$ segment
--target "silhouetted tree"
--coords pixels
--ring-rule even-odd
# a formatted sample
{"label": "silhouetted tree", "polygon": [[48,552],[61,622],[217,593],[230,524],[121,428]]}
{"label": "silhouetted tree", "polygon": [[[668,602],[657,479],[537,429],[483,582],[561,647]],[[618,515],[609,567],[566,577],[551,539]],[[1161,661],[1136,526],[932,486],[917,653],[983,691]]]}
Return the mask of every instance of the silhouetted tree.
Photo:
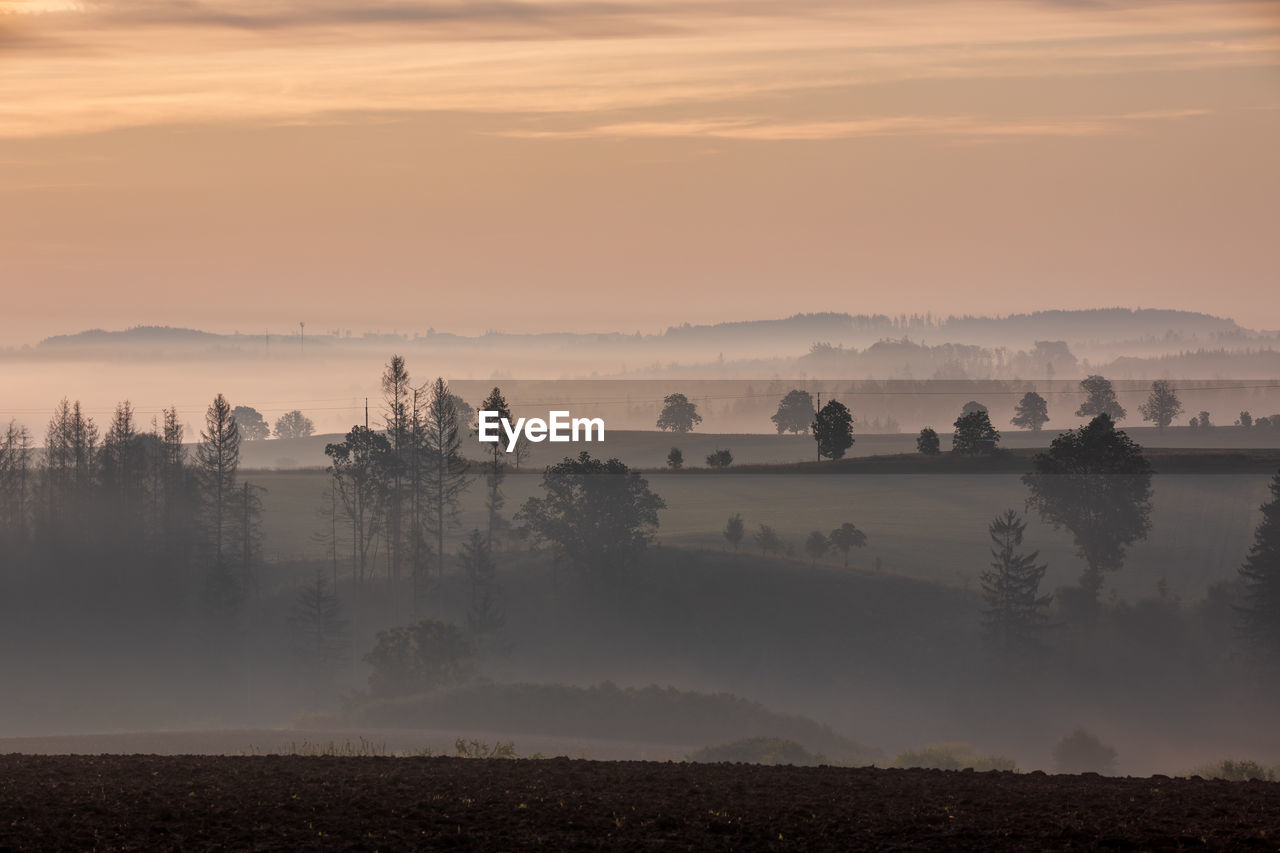
{"label": "silhouetted tree", "polygon": [[1097,737],[1082,728],[1078,728],[1058,742],[1052,752],[1055,768],[1061,773],[1077,774],[1091,772],[1110,774],[1114,772],[1117,753],[1115,749],[1102,743]]}
{"label": "silhouetted tree", "polygon": [[222,394],[218,394],[206,412],[205,427],[196,451],[197,470],[205,516],[207,520],[215,562],[221,571],[225,569],[224,552],[231,543],[232,520],[236,511],[237,485],[236,481],[240,457],[240,435],[230,405]]}
{"label": "silhouetted tree", "polygon": [[307,437],[314,434],[314,423],[299,410],[293,410],[286,413],[276,420],[274,427],[274,433],[277,439],[290,439]]}
{"label": "silhouetted tree", "polygon": [[955,422],[952,443],[952,452],[959,454],[977,454],[994,450],[1000,439],[1000,434],[990,422],[989,413],[984,410],[976,410],[960,416]]}
{"label": "silhouetted tree", "polygon": [[1047,565],[1037,564],[1038,552],[1024,554],[1017,552],[1022,544],[1026,523],[1015,510],[1010,509],[995,518],[988,527],[993,561],[990,568],[981,574],[980,579],[985,605],[983,612],[983,629],[985,638],[1004,656],[1009,657],[1029,651],[1038,645],[1045,618],[1044,611],[1052,596],[1039,596],[1039,586],[1047,569]]}
{"label": "silhouetted tree", "polygon": [[293,656],[309,686],[318,693],[330,684],[341,665],[350,657],[350,640],[348,623],[343,615],[341,603],[321,572],[317,571],[313,582],[301,587],[297,592],[289,620]]}
{"label": "silhouetted tree", "polygon": [[1126,546],[1145,537],[1150,527],[1151,493],[1151,470],[1141,448],[1122,431],[1116,430],[1109,415],[1096,416],[1088,425],[1057,436],[1046,453],[1039,454],[1033,459],[1034,471],[1022,476],[1031,493],[1028,503],[1047,522],[1071,532],[1085,567],[1080,584],[1090,601],[1096,603],[1105,572],[1122,568]]}
{"label": "silhouetted tree", "polygon": [[1210,414],[1208,411],[1202,410],[1197,417],[1195,425],[1197,428],[1206,429],[1211,428],[1212,424],[1210,420]]}
{"label": "silhouetted tree", "polygon": [[462,545],[459,557],[459,562],[468,583],[467,622],[469,630],[479,638],[491,637],[500,630],[504,621],[500,606],[501,588],[497,581],[495,564],[489,547],[484,536],[477,530],[473,530],[470,536]]}
{"label": "silhouetted tree", "polygon": [[745,529],[743,520],[740,514],[735,513],[734,515],[730,516],[723,531],[723,535],[727,542],[737,551],[744,536]]}
{"label": "silhouetted tree", "polygon": [[729,467],[733,461],[733,457],[730,451],[726,449],[721,449],[713,452],[706,457],[706,463],[708,467],[715,469],[723,469]]}
{"label": "silhouetted tree", "polygon": [[412,386],[404,357],[394,353],[384,369],[381,379],[383,398],[385,434],[396,462],[389,473],[385,503],[387,538],[387,557],[390,578],[400,579],[404,555],[407,550],[405,521],[408,485],[404,474],[412,469],[413,455],[416,449],[411,441],[412,408],[416,393]]}
{"label": "silhouetted tree", "polygon": [[538,538],[553,544],[557,553],[583,574],[617,578],[631,566],[649,544],[658,525],[658,510],[666,507],[665,501],[650,490],[646,480],[616,458],[605,461],[593,458],[585,451],[575,458],[567,457],[561,462],[544,470],[542,482],[545,497],[527,499],[518,516]]}
{"label": "silhouetted tree", "polygon": [[670,469],[675,470],[679,470],[683,469],[684,459],[682,451],[677,447],[673,447],[670,451],[667,457],[667,464]]}
{"label": "silhouetted tree", "polygon": [[811,557],[811,565],[816,567],[816,562],[824,556],[830,548],[831,544],[823,533],[819,531],[812,531],[806,540],[804,546],[806,554]]}
{"label": "silhouetted tree", "polygon": [[1273,499],[1260,507],[1262,519],[1255,532],[1255,540],[1245,561],[1239,571],[1243,587],[1243,600],[1239,610],[1242,632],[1258,653],[1272,666],[1280,666],[1280,473],[1276,474],[1269,486]]}
{"label": "silhouetted tree", "polygon": [[424,422],[424,454],[426,458],[426,521],[435,541],[438,577],[443,575],[446,535],[449,528],[457,525],[459,517],[459,500],[469,484],[466,459],[462,456],[455,400],[444,380],[438,377],[430,387]]}
{"label": "silhouetted tree", "polygon": [[234,535],[238,548],[238,560],[241,572],[239,582],[246,591],[257,591],[258,585],[255,570],[260,563],[263,547],[262,518],[263,510],[262,496],[266,493],[265,488],[244,481],[240,486],[235,502]]}
{"label": "silhouetted tree", "polygon": [[851,548],[864,548],[868,540],[866,534],[851,523],[847,522],[837,528],[830,533],[828,539],[832,547],[841,552],[845,568],[848,568],[849,560],[849,555]]}
{"label": "silhouetted tree", "polygon": [[411,695],[458,684],[471,675],[474,650],[457,626],[433,620],[424,620],[411,625],[378,632],[375,646],[363,659],[372,667],[369,678],[370,694],[375,697],[389,697]]}
{"label": "silhouetted tree", "polygon": [[923,427],[917,438],[916,445],[918,450],[921,454],[933,456],[940,454],[940,440],[936,431],[930,427]]}
{"label": "silhouetted tree", "polygon": [[780,552],[783,548],[782,542],[775,529],[771,526],[761,523],[758,527],[757,531],[753,534],[753,538],[763,555]]}
{"label": "silhouetted tree", "polygon": [[455,394],[450,394],[454,404],[457,425],[460,435],[465,436],[469,435],[476,425],[476,409],[459,396]]}
{"label": "silhouetted tree", "polygon": [[813,396],[809,392],[794,388],[784,396],[779,403],[777,411],[771,418],[779,435],[789,431],[794,434],[807,433],[816,416]]}
{"label": "silhouetted tree", "polygon": [[1148,399],[1137,408],[1145,421],[1153,422],[1161,432],[1183,411],[1183,407],[1176,394],[1170,382],[1163,380],[1155,380],[1152,384]]}
{"label": "silhouetted tree", "polygon": [[1028,390],[1016,406],[1014,416],[1011,420],[1011,424],[1018,427],[1038,432],[1049,419],[1046,400],[1036,392]]}
{"label": "silhouetted tree", "polygon": [[236,406],[231,413],[236,420],[243,440],[252,441],[268,439],[271,434],[271,429],[260,412],[250,406]]}
{"label": "silhouetted tree", "polygon": [[817,414],[812,425],[812,432],[818,447],[818,458],[840,459],[855,441],[853,436],[852,413],[839,401],[832,399]]}
{"label": "silhouetted tree", "polygon": [[398,463],[385,436],[363,426],[354,426],[347,434],[343,442],[326,444],[325,453],[333,462],[328,471],[352,531],[352,573],[354,581],[362,581],[372,574],[371,557],[375,543],[383,528],[387,495],[392,471]]}
{"label": "silhouetted tree", "polygon": [[1246,410],[1247,411],[1241,411],[1239,417],[1234,425],[1250,428],[1255,424],[1250,412]]}
{"label": "silhouetted tree", "polygon": [[33,484],[33,455],[30,434],[26,427],[11,420],[0,440],[0,561],[13,554],[27,539],[30,515],[30,491]]}
{"label": "silhouetted tree", "polygon": [[[506,454],[506,443],[502,440],[486,445],[488,458],[486,466],[486,507],[488,518],[486,544],[492,550],[493,536],[500,523],[500,512],[505,503],[505,497],[501,488],[505,473],[504,461]],[[499,389],[496,385],[481,404],[481,410],[496,412],[499,420],[514,421],[507,402]]]}
{"label": "silhouetted tree", "polygon": [[1092,418],[1102,414],[1108,415],[1114,423],[1123,420],[1127,414],[1125,409],[1119,404],[1111,382],[1100,375],[1090,375],[1079,383],[1087,398],[1076,412],[1076,416]]}
{"label": "silhouetted tree", "polygon": [[962,406],[962,415],[966,415],[978,412],[990,412],[987,406],[977,401],[969,401]]}
{"label": "silhouetted tree", "polygon": [[696,425],[702,422],[702,416],[696,412],[696,404],[690,402],[684,394],[674,393],[664,397],[664,406],[657,420],[656,425],[659,430],[686,433],[692,431]]}

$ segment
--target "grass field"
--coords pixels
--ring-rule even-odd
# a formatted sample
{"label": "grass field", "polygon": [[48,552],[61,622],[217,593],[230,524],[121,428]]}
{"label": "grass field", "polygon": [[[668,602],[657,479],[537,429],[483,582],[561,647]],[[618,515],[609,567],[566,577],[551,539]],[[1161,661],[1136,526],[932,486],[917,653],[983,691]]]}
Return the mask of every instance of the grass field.
{"label": "grass field", "polygon": [[[750,534],[762,523],[773,526],[803,561],[802,540],[812,530],[828,531],[849,520],[869,536],[869,546],[851,555],[854,566],[963,586],[973,586],[989,561],[986,525],[999,510],[1023,507],[1027,493],[1017,474],[862,474],[855,476],[769,473],[710,476],[653,472],[646,475],[652,488],[667,501],[657,538],[666,545],[718,549],[725,545],[721,532],[730,513],[742,514],[749,534],[743,549],[751,548]],[[1232,577],[1251,543],[1270,476],[1262,474],[1167,474],[1155,476],[1153,526],[1148,540],[1132,547],[1124,571],[1107,582],[1124,599],[1154,596],[1157,582],[1165,578],[1171,593],[1189,600],[1199,598],[1209,584]],[[264,525],[269,558],[323,557],[327,546],[314,536],[327,528],[326,473],[311,471],[251,471],[245,477],[267,488]],[[1051,567],[1045,582],[1051,587],[1074,581],[1081,568],[1068,535],[1032,519],[1027,534],[1027,546],[1039,549]],[[534,472],[509,475],[504,485],[508,517],[529,497],[540,494],[540,476]],[[476,482],[465,497],[461,531],[484,525],[482,483]]]}

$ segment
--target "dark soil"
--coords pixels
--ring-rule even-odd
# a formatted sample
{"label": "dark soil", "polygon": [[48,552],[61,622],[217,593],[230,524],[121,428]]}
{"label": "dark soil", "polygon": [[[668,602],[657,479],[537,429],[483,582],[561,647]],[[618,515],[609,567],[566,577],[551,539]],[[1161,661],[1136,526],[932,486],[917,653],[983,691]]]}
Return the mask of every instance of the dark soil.
{"label": "dark soil", "polygon": [[1280,838],[1280,783],[995,773],[552,760],[474,760],[446,758],[383,758],[76,756],[0,756],[0,850],[356,850],[675,849],[679,850],[1020,849],[1277,849]]}

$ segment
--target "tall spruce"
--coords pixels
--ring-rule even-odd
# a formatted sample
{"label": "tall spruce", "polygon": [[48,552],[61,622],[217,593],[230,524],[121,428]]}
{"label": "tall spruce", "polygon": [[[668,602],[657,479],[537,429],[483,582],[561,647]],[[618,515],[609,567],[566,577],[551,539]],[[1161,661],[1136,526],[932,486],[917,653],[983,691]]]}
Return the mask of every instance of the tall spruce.
{"label": "tall spruce", "polygon": [[220,392],[207,409],[204,429],[201,433],[201,440],[196,450],[197,468],[203,506],[215,565],[225,566],[226,551],[231,547],[232,520],[236,510],[237,488],[237,475],[240,458],[240,434],[229,403]]}
{"label": "tall spruce", "polygon": [[1039,595],[1039,587],[1047,569],[1046,565],[1037,563],[1038,551],[1019,553],[1027,524],[1016,510],[1010,509],[995,517],[988,527],[993,561],[990,568],[981,574],[980,581],[985,605],[983,611],[983,631],[985,639],[1005,658],[1027,653],[1038,645],[1045,620],[1045,610],[1052,597]]}
{"label": "tall spruce", "polygon": [[[505,460],[506,452],[504,442],[498,441],[488,445],[488,458],[486,462],[486,508],[488,519],[486,538],[486,546],[492,551],[495,532],[500,528],[502,521],[500,513],[506,499],[502,490],[502,483],[505,477]],[[481,410],[495,412],[499,420],[513,420],[507,401],[496,385],[482,403]]]}

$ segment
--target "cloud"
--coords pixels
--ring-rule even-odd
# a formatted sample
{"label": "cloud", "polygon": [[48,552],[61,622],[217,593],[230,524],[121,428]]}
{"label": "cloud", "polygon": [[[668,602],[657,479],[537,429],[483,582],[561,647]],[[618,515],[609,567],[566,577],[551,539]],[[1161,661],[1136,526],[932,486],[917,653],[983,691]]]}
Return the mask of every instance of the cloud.
{"label": "cloud", "polygon": [[963,115],[914,115],[869,117],[856,119],[797,122],[773,121],[760,118],[728,118],[681,121],[613,123],[578,129],[556,130],[504,130],[499,135],[532,139],[630,138],[706,138],[763,141],[817,141],[892,136],[933,136],[983,138],[1053,136],[1063,137],[1104,135],[1127,132],[1137,122],[1197,117],[1212,114],[1208,109],[1183,109],[1100,116],[1026,118],[1019,120],[995,120]]}
{"label": "cloud", "polygon": [[[1150,4],[997,3],[847,2],[832,0],[476,0],[383,0],[369,4],[328,0],[80,0],[0,0],[0,137],[60,134],[153,124],[228,122],[299,123],[326,116],[444,111],[521,115],[613,113],[613,121],[597,121],[585,130],[516,128],[514,135],[660,135],[672,107],[685,105],[700,113],[680,135],[805,139],[916,133],[956,133],[952,106],[906,107],[913,117],[869,120],[829,114],[822,118],[708,127],[728,110],[770,116],[816,111],[778,108],[781,101],[798,106],[878,84],[1069,78],[1216,68],[1249,68],[1280,65],[1280,30],[1272,5],[1249,2]],[[1117,125],[1050,115],[1020,130],[1008,115],[992,135],[1096,134],[1116,131]],[[1009,113],[1047,112],[1043,104],[1010,103]]]}

